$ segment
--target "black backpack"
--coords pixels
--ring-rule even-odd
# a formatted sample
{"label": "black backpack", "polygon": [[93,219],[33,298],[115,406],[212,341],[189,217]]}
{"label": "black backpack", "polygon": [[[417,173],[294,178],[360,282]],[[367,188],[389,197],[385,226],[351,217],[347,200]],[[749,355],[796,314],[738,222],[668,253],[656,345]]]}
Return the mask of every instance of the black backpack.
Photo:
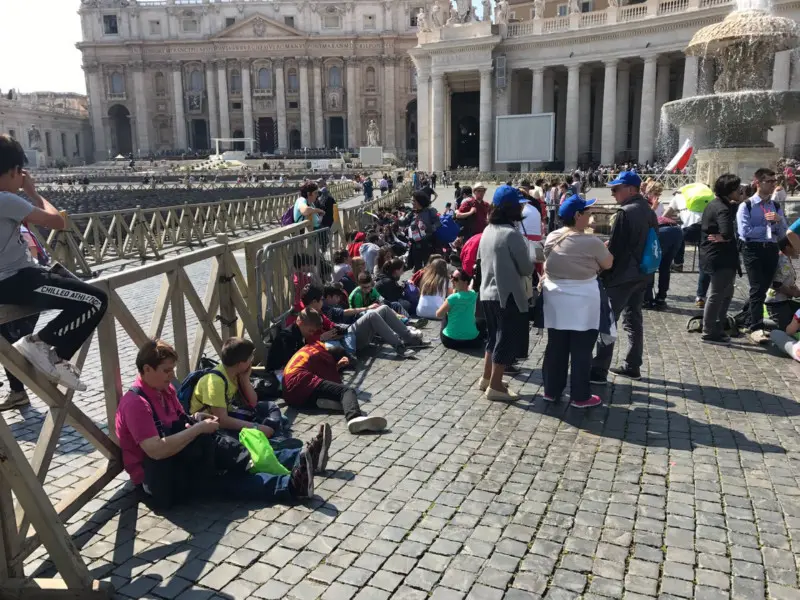
{"label": "black backpack", "polygon": [[[739,325],[734,317],[727,315],[726,318],[725,333],[730,337],[740,337],[741,335]],[[692,333],[702,333],[703,327],[703,315],[698,315],[690,318],[688,321],[686,327],[687,332]]]}

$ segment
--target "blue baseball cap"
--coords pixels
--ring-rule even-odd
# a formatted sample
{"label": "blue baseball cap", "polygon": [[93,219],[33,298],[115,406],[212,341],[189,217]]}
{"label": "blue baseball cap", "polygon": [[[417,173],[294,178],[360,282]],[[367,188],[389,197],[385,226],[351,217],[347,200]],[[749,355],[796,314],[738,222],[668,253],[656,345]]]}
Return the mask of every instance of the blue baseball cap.
{"label": "blue baseball cap", "polygon": [[619,173],[615,179],[606,184],[610,187],[621,185],[628,185],[638,187],[640,187],[642,182],[638,174],[634,171],[624,171]]}
{"label": "blue baseball cap", "polygon": [[491,203],[495,206],[501,206],[502,204],[511,203],[523,204],[527,202],[526,198],[522,194],[518,189],[508,185],[501,185],[496,189]]}
{"label": "blue baseball cap", "polygon": [[565,199],[563,203],[560,206],[558,212],[559,217],[563,219],[570,219],[574,217],[577,212],[584,212],[589,207],[596,203],[596,199],[591,199],[587,200],[578,195],[577,193]]}

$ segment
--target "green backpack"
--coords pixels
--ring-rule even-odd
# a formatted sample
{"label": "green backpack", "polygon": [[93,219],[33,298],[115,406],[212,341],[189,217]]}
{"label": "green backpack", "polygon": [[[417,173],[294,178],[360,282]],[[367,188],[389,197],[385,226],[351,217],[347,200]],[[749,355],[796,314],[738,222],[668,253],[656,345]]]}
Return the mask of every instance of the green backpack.
{"label": "green backpack", "polygon": [[287,469],[278,461],[266,435],[262,431],[252,428],[245,428],[240,431],[239,438],[240,443],[246,447],[250,454],[253,464],[249,471],[251,473],[265,473],[273,475],[287,475],[291,472]]}

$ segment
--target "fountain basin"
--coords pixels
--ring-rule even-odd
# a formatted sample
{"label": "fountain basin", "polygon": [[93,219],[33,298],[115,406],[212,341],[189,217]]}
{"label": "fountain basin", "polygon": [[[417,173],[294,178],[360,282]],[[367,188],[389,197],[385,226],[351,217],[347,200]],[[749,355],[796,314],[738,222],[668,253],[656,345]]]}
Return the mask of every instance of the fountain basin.
{"label": "fountain basin", "polygon": [[707,143],[718,148],[745,147],[771,147],[766,138],[766,131],[772,126],[800,120],[800,91],[746,90],[742,91],[690,97],[665,103],[662,109],[668,121],[678,126],[701,127],[707,131]]}
{"label": "fountain basin", "polygon": [[757,9],[733,11],[723,21],[702,28],[693,37],[685,51],[686,55],[711,56],[720,56],[730,46],[742,44],[752,48],[763,44],[770,49],[770,55],[780,51],[792,49],[800,45],[800,26],[792,19],[774,16],[765,10]]}

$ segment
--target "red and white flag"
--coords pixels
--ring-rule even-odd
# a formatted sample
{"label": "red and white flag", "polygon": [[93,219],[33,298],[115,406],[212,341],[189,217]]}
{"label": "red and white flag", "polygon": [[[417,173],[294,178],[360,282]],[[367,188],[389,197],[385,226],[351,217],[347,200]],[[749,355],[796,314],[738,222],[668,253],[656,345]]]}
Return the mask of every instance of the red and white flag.
{"label": "red and white flag", "polygon": [[686,139],[683,145],[675,156],[670,160],[665,169],[668,172],[684,169],[688,163],[693,153],[693,148],[690,139]]}

